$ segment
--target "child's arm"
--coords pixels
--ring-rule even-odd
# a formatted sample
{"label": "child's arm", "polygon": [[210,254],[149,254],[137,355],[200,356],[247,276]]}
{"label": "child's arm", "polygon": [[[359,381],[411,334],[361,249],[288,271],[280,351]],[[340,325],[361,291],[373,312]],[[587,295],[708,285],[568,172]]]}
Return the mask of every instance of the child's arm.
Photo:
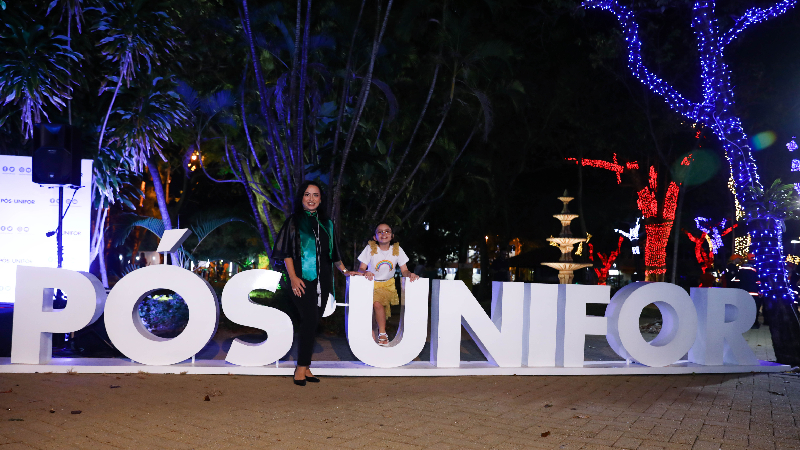
{"label": "child's arm", "polygon": [[364,263],[361,263],[359,268],[359,272],[363,273],[366,278],[371,282],[374,278],[374,274],[368,271],[367,270],[368,266]]}
{"label": "child's arm", "polygon": [[419,277],[418,275],[408,270],[406,264],[403,264],[400,268],[401,275],[404,277],[408,277],[409,278],[411,282],[415,281],[420,278]]}

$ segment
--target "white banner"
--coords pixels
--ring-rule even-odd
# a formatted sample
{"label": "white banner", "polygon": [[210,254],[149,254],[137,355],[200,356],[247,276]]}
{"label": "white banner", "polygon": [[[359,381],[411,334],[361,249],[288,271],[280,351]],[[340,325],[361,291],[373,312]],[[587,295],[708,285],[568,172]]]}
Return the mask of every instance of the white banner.
{"label": "white banner", "polygon": [[[41,186],[32,182],[31,167],[32,157],[0,155],[0,302],[14,302],[16,269],[18,265],[56,268],[57,264],[57,248],[56,235],[47,238],[45,233],[56,230],[58,222],[58,187]],[[77,271],[89,271],[89,259],[91,208],[90,186],[92,171],[92,160],[81,160],[81,188],[76,191],[68,187],[64,189],[64,210],[69,209],[63,221],[64,268]]]}

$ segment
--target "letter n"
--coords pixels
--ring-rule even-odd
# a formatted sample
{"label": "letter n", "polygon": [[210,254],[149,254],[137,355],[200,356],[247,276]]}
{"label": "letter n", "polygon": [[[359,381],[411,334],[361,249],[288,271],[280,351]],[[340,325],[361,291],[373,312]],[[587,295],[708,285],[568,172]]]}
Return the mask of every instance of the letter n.
{"label": "letter n", "polygon": [[438,367],[460,367],[461,326],[463,325],[488,361],[501,367],[520,367],[522,362],[522,346],[524,283],[493,282],[493,294],[490,319],[464,283],[459,280],[433,280],[431,339],[431,362]]}

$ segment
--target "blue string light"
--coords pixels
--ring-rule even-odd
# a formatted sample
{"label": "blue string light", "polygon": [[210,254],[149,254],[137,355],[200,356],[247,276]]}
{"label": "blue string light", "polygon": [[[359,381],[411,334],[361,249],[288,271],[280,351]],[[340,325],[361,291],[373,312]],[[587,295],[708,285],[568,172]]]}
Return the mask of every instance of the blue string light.
{"label": "blue string light", "polygon": [[[644,64],[641,53],[642,47],[637,20],[633,11],[616,0],[588,0],[581,3],[584,8],[608,11],[615,15],[621,27],[628,51],[628,66],[634,76],[656,94],[664,99],[669,107],[691,121],[710,128],[722,143],[735,185],[734,195],[741,205],[755,205],[757,198],[751,187],[762,188],[758,175],[755,161],[740,119],[734,113],[734,95],[729,68],[724,60],[725,48],[751,26],[779,16],[796,6],[797,0],[783,0],[770,7],[749,9],[726,31],[721,31],[715,15],[715,2],[711,0],[698,0],[694,3],[691,24],[696,38],[701,70],[702,100],[695,102],[681,95],[675,88],[652,72]],[[793,292],[789,290],[782,244],[782,220],[770,217],[756,206],[751,236],[755,267],[758,271],[763,293],[769,298],[793,300]]]}

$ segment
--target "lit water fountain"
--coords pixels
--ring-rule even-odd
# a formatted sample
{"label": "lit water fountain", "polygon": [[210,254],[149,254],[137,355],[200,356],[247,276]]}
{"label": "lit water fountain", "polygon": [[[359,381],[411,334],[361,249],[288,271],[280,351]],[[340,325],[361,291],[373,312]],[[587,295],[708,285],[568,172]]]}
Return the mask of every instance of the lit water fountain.
{"label": "lit water fountain", "polygon": [[571,221],[580,216],[570,213],[568,209],[568,203],[574,199],[574,197],[570,197],[565,189],[563,197],[558,197],[564,204],[562,212],[553,216],[561,222],[562,228],[560,235],[557,237],[551,237],[546,240],[558,246],[562,254],[559,262],[543,263],[542,264],[560,271],[558,276],[560,284],[571,284],[573,280],[575,270],[592,266],[592,263],[577,263],[572,261],[572,254],[575,244],[585,241],[587,239],[573,237],[570,228]]}

